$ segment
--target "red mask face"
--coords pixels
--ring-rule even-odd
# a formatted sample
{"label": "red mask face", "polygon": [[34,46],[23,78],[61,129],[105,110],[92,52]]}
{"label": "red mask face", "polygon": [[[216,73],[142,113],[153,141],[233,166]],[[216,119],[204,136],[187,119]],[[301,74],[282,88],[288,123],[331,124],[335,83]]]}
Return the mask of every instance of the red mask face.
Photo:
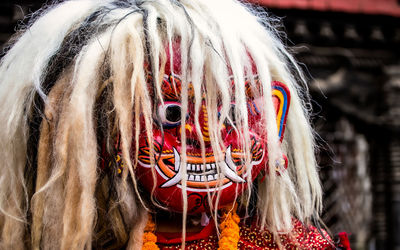
{"label": "red mask face", "polygon": [[[221,129],[221,133],[226,149],[223,156],[217,158],[213,153],[208,132],[208,116],[204,101],[200,109],[199,120],[202,134],[205,145],[205,159],[202,158],[200,143],[196,131],[194,119],[194,105],[189,95],[188,114],[186,118],[186,149],[187,161],[185,165],[181,162],[182,147],[181,138],[181,110],[180,93],[182,84],[190,83],[182,83],[178,76],[172,76],[169,71],[169,66],[167,62],[166,70],[162,85],[164,104],[159,104],[157,110],[162,129],[155,124],[153,129],[155,157],[156,164],[155,169],[156,179],[154,180],[150,165],[150,151],[145,130],[141,131],[141,135],[139,139],[139,162],[136,172],[139,181],[150,193],[153,188],[155,180],[156,187],[154,194],[155,198],[170,210],[177,212],[183,212],[182,183],[182,168],[186,168],[188,209],[189,214],[209,211],[208,195],[213,196],[212,203],[216,200],[215,192],[220,191],[219,207],[229,204],[247,187],[246,169],[244,163],[244,156],[238,135],[233,128],[231,123],[226,122]],[[252,181],[264,169],[267,161],[266,142],[266,135],[259,123],[261,116],[259,106],[261,102],[261,97],[255,98],[248,94],[247,99],[248,115],[251,144],[251,165]],[[277,114],[277,121],[280,137],[283,137],[285,123],[290,97],[286,86],[278,82],[273,82],[273,100]],[[180,72],[179,65],[174,65],[174,72]],[[246,84],[246,89],[250,88],[250,84]],[[173,58],[180,58],[176,54]],[[234,109],[235,103],[230,105]],[[144,128],[144,122],[142,122],[142,128]]]}

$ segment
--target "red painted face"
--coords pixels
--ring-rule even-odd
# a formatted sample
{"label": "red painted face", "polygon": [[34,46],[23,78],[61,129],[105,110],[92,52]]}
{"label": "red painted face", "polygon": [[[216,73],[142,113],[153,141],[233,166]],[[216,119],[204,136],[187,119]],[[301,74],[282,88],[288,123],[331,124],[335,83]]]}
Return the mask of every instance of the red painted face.
{"label": "red painted face", "polygon": [[[139,162],[136,172],[139,181],[150,193],[156,180],[155,198],[172,211],[183,212],[182,183],[183,173],[181,168],[186,168],[188,209],[189,214],[209,211],[209,207],[207,195],[211,195],[214,203],[216,199],[215,191],[220,191],[219,207],[232,203],[236,196],[235,194],[240,194],[247,186],[246,170],[244,163],[244,156],[238,135],[233,128],[231,123],[227,122],[221,128],[221,134],[226,148],[222,157],[216,157],[212,149],[208,132],[208,114],[203,100],[200,110],[199,119],[202,134],[205,145],[205,159],[202,158],[200,144],[194,121],[194,105],[189,95],[188,114],[186,118],[186,149],[187,161],[185,165],[181,162],[182,147],[181,136],[181,110],[180,93],[182,84],[190,83],[182,83],[178,76],[172,76],[169,70],[169,65],[167,65],[162,85],[164,104],[159,104],[157,110],[164,134],[162,134],[161,128],[155,125],[153,129],[155,156],[156,162],[155,169],[156,177],[154,181],[150,165],[150,152],[145,130],[141,131],[141,135],[139,139]],[[261,102],[260,97],[254,98],[248,90],[247,101],[251,146],[251,174],[253,181],[264,168],[267,161],[266,142],[265,133],[259,123],[261,116],[259,106]],[[277,112],[279,132],[282,138],[287,110],[289,103],[289,92],[283,84],[274,81],[273,88],[273,99]],[[179,65],[174,65],[174,72],[180,72]],[[232,103],[230,108],[234,109],[236,104]],[[250,88],[250,84],[246,84],[246,88]],[[144,121],[140,127],[144,128]]]}

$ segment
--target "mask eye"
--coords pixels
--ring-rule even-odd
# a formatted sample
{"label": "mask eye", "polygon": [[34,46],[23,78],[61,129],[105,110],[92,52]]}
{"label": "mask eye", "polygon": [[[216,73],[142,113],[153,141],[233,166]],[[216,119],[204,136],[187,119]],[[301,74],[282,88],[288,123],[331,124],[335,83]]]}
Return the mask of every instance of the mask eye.
{"label": "mask eye", "polygon": [[158,109],[158,113],[161,120],[163,126],[169,128],[178,126],[181,122],[181,104],[177,102],[165,102],[164,105],[159,105]]}

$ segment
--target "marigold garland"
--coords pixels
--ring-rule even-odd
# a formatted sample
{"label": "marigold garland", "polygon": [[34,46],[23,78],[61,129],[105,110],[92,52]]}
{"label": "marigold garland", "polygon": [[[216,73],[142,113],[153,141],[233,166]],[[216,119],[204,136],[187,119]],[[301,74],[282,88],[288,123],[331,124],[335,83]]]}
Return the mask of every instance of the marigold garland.
{"label": "marigold garland", "polygon": [[[236,203],[234,207],[231,211],[231,208],[227,208],[223,209],[223,214],[221,219],[222,221],[220,225],[221,233],[219,243],[218,241],[219,246],[218,250],[237,250],[237,248],[240,237],[239,233],[240,229],[238,224],[240,221],[240,217],[236,214],[237,207]],[[147,224],[145,228],[145,232],[143,236],[143,243],[142,250],[160,250],[156,243],[157,241],[157,237],[154,233],[155,229],[155,224],[152,220],[151,214],[149,216]]]}
{"label": "marigold garland", "polygon": [[240,229],[238,224],[240,220],[239,216],[236,213],[237,205],[236,203],[232,211],[230,208],[224,210],[222,217],[222,221],[220,225],[221,233],[219,242],[219,246],[218,250],[236,250],[237,248],[240,237],[239,233]]}
{"label": "marigold garland", "polygon": [[156,243],[157,241],[157,237],[154,233],[156,226],[155,228],[155,224],[152,219],[151,215],[150,214],[146,225],[144,234],[143,235],[143,243],[142,250],[159,250],[159,248]]}

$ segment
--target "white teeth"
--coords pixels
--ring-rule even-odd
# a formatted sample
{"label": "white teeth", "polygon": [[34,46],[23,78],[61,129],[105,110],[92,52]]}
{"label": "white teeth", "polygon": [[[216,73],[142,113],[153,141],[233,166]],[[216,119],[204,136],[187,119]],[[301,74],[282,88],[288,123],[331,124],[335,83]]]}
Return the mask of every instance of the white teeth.
{"label": "white teeth", "polygon": [[[200,172],[205,171],[205,165],[200,164],[196,164],[198,165],[188,163],[186,168],[189,173],[189,171],[192,172]],[[211,169],[211,166],[208,168]]]}
{"label": "white teeth", "polygon": [[[232,160],[231,151],[231,146],[229,146],[225,153],[225,161],[214,163],[210,163],[205,165],[201,164],[187,164],[186,168],[187,172],[198,172],[207,170],[213,173],[206,176],[199,174],[188,174],[188,181],[204,182],[208,181],[212,181],[225,178],[229,178],[232,182],[241,183],[246,181],[236,173],[236,166]],[[175,148],[173,148],[174,158],[174,169],[176,173],[173,177],[160,186],[163,187],[169,187],[173,186],[177,184],[182,180],[182,176],[180,172],[181,163],[179,154]],[[220,173],[216,173],[217,168],[216,164],[217,164],[220,170]]]}
{"label": "white teeth", "polygon": [[161,187],[169,187],[173,186],[177,184],[181,181],[182,177],[181,179],[181,174],[179,171],[174,177],[170,179],[166,182],[164,184],[163,183]]}
{"label": "white teeth", "polygon": [[173,148],[174,156],[174,168],[176,173],[173,177],[163,184],[162,185],[161,187],[170,187],[175,185],[180,182],[182,178],[181,174],[179,170],[180,170],[180,158],[179,154],[175,148]]}
{"label": "white teeth", "polygon": [[229,146],[226,151],[225,156],[225,162],[224,162],[220,165],[221,167],[221,172],[228,178],[235,182],[241,183],[246,181],[236,174],[236,166],[233,162],[231,156],[231,146]]}
{"label": "white teeth", "polygon": [[233,162],[232,158],[231,157],[231,146],[229,146],[226,151],[225,156],[225,161],[228,166],[231,170],[236,171],[236,166]]}
{"label": "white teeth", "polygon": [[175,172],[178,172],[180,168],[180,158],[179,154],[175,148],[173,148],[174,158],[174,168]]}

